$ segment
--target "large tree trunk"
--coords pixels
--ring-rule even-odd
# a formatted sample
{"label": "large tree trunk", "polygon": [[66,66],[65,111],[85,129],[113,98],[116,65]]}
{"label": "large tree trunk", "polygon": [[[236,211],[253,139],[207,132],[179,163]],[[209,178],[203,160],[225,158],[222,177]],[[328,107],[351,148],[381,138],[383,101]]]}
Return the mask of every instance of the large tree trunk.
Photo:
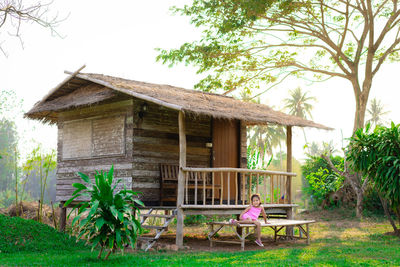
{"label": "large tree trunk", "polygon": [[400,236],[400,231],[396,226],[396,224],[392,218],[389,211],[388,206],[387,200],[383,198],[380,194],[378,194],[382,205],[384,210],[384,212],[390,223],[393,229],[395,234],[399,236]]}
{"label": "large tree trunk", "polygon": [[356,102],[356,106],[355,117],[354,121],[353,134],[357,129],[365,127],[364,126],[365,120],[365,115],[367,107],[368,100],[370,89],[370,85],[369,88],[365,88],[362,92],[359,92],[355,94]]}
{"label": "large tree trunk", "polygon": [[359,219],[360,218],[362,217],[363,205],[363,192],[360,191],[362,190],[356,190],[357,199],[356,208],[356,215]]}

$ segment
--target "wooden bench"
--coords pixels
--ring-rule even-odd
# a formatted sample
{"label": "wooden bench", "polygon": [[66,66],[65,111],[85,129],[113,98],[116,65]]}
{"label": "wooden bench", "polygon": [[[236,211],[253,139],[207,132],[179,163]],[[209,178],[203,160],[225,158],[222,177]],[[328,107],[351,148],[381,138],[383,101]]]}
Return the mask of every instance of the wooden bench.
{"label": "wooden bench", "polygon": [[[161,206],[165,202],[176,202],[177,193],[177,189],[179,170],[179,166],[172,164],[160,164],[160,184]],[[211,190],[213,187],[208,178],[210,177],[206,176],[206,181],[204,184],[202,175],[198,175],[196,178],[196,173],[189,173],[188,182],[185,186],[185,188],[192,189],[203,190],[204,187],[207,190]],[[221,185],[215,184],[213,188],[220,191]],[[169,195],[165,191],[170,191],[173,193]],[[195,183],[197,179],[197,184]]]}
{"label": "wooden bench", "polygon": [[[228,222],[212,222],[208,223],[211,232],[207,235],[210,242],[210,247],[213,247],[214,242],[227,243],[237,244],[241,244],[241,250],[244,251],[245,245],[245,240],[251,233],[250,228],[253,228],[253,233],[255,229],[255,224],[237,224],[235,225]],[[316,222],[313,220],[300,220],[278,219],[270,219],[266,225],[263,221],[261,224],[261,227],[269,227],[274,230],[274,241],[277,242],[277,237],[282,236],[287,236],[278,233],[287,226],[299,227],[298,236],[294,235],[290,237],[301,239],[306,239],[308,245],[310,242],[310,238],[309,225]],[[240,241],[220,240],[216,239],[216,234],[225,227],[231,227],[236,237],[238,237]]]}

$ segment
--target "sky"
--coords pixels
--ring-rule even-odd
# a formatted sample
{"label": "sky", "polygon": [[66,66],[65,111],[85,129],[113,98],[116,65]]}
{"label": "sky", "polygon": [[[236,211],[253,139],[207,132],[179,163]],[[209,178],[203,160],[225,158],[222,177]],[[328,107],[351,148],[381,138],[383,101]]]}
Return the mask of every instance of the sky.
{"label": "sky", "polygon": [[[49,91],[66,78],[65,70],[74,72],[85,63],[86,67],[82,72],[100,73],[134,80],[160,84],[166,84],[191,89],[200,79],[193,67],[181,65],[170,68],[156,61],[157,52],[155,48],[171,49],[178,48],[181,44],[200,38],[200,31],[192,26],[187,18],[172,14],[169,8],[174,5],[181,6],[189,1],[177,0],[117,1],[89,0],[83,1],[71,0],[67,1],[55,0],[50,8],[50,14],[58,13],[58,17],[63,20],[56,29],[60,36],[54,36],[47,30],[35,25],[25,25],[21,28],[23,47],[18,39],[12,38],[2,30],[0,36],[0,42],[8,57],[0,55],[0,89],[10,89],[15,91],[18,97],[23,99],[23,107],[26,112]],[[329,132],[324,130],[306,129],[307,141],[326,142],[333,141],[339,150],[342,146],[342,137],[346,138],[350,136],[352,131],[355,111],[355,102],[351,83],[335,78],[325,82],[311,84],[303,80],[292,79],[278,86],[262,96],[261,102],[279,109],[283,107],[283,99],[288,97],[288,91],[300,86],[318,100],[314,105],[312,120],[336,129]],[[400,114],[398,74],[400,73],[400,63],[384,65],[374,80],[370,98],[378,98],[390,112],[387,118],[399,123]],[[56,148],[57,136],[56,128],[31,121],[18,119],[18,129],[23,134],[22,151],[29,151],[36,143],[40,143],[47,149]],[[293,149],[295,158],[304,159],[304,138],[302,130],[296,127],[294,131]]]}

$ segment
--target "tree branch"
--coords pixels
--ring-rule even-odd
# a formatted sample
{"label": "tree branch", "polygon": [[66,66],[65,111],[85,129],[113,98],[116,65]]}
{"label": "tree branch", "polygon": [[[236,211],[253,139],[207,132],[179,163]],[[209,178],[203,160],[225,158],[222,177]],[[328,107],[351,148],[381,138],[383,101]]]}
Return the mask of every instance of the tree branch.
{"label": "tree branch", "polygon": [[398,49],[394,49],[400,42],[400,38],[398,38],[385,52],[379,59],[377,65],[376,64],[375,68],[372,73],[373,76],[377,73],[383,63],[386,59],[388,55],[394,52],[400,50]]}

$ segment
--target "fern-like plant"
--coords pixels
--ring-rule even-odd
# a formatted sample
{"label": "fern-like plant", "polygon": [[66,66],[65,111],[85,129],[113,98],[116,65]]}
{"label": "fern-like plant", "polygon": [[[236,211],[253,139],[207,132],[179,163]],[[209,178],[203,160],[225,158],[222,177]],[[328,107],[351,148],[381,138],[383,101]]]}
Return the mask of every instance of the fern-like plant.
{"label": "fern-like plant", "polygon": [[78,183],[73,183],[72,186],[76,188],[71,197],[64,205],[67,206],[78,197],[84,196],[90,199],[89,201],[82,201],[74,207],[68,217],[71,215],[72,211],[77,210],[77,216],[72,220],[72,225],[78,225],[78,239],[83,238],[92,246],[92,250],[100,245],[101,248],[97,257],[100,259],[103,251],[108,249],[108,253],[104,259],[107,260],[111,252],[113,252],[118,248],[123,250],[126,245],[130,245],[133,249],[137,240],[137,236],[141,234],[142,230],[139,220],[139,212],[138,205],[145,206],[137,197],[138,193],[125,188],[117,193],[116,188],[121,181],[119,178],[113,186],[114,177],[113,172],[113,165],[109,172],[100,172],[96,171],[94,184],[86,174],[78,173],[81,178],[86,184]]}

